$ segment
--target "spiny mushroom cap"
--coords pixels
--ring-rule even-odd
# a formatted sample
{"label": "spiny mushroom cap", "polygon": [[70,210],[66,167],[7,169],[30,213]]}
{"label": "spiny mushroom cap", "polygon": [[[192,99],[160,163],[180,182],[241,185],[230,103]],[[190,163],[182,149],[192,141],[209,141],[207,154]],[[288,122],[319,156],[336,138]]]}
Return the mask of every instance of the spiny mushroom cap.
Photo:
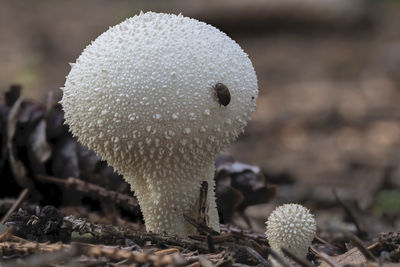
{"label": "spiny mushroom cap", "polygon": [[270,244],[271,248],[281,253],[281,247],[285,247],[291,250],[298,255],[305,256],[314,237],[316,229],[316,225],[314,217],[309,211],[308,209],[298,204],[286,204],[276,208],[270,215],[266,223],[267,225],[266,235]]}
{"label": "spiny mushroom cap", "polygon": [[[197,165],[213,156],[242,132],[254,109],[258,91],[257,80],[251,61],[235,41],[214,27],[191,18],[167,14],[148,12],[128,19],[103,33],[85,49],[71,69],[67,77],[63,91],[62,105],[65,112],[65,118],[73,135],[78,136],[79,140],[101,156],[123,174],[131,171],[158,168],[165,170],[172,166],[185,168],[190,165]],[[231,95],[231,101],[226,107],[220,105],[212,87],[219,82],[227,86]]]}
{"label": "spiny mushroom cap", "polygon": [[[183,218],[183,214],[195,215],[201,181],[207,181],[209,185],[207,204],[207,224],[218,232],[219,224],[215,201],[213,176],[215,155],[242,132],[254,109],[258,91],[256,75],[250,60],[237,43],[217,29],[207,24],[187,17],[149,12],[130,18],[106,31],[87,47],[72,66],[66,80],[61,103],[65,112],[65,118],[73,135],[107,161],[130,183],[139,201],[148,231],[173,233],[184,236],[194,230]],[[222,106],[213,87],[219,82],[228,88],[231,96],[230,104]]]}

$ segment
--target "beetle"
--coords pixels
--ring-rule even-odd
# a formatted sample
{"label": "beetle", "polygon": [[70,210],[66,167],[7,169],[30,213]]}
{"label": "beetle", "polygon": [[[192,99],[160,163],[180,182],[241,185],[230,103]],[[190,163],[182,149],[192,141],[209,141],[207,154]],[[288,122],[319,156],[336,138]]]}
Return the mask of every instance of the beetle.
{"label": "beetle", "polygon": [[225,84],[217,82],[213,88],[216,94],[218,101],[220,105],[226,106],[230,103],[231,97],[230,91],[229,90]]}

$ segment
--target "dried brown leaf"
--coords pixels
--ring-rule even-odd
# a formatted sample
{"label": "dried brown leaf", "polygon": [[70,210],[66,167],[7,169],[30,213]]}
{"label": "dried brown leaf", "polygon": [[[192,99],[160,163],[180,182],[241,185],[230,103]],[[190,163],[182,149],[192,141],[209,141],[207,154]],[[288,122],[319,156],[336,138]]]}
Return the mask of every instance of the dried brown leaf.
{"label": "dried brown leaf", "polygon": [[30,142],[32,151],[34,156],[40,163],[44,163],[46,161],[51,157],[51,153],[52,151],[50,146],[47,141],[46,134],[46,122],[45,120],[41,120],[37,125],[30,136]]}
{"label": "dried brown leaf", "polygon": [[[363,254],[361,253],[359,249],[355,247],[351,249],[345,253],[341,255],[335,256],[331,256],[332,259],[339,264],[343,266],[344,265],[356,265],[363,264],[367,262],[367,260]],[[329,263],[323,262],[322,262],[320,266],[321,267],[330,267]]]}
{"label": "dried brown leaf", "polygon": [[22,187],[32,187],[32,183],[27,177],[27,171],[24,165],[20,160],[16,158],[16,152],[13,145],[13,138],[16,131],[17,122],[18,122],[21,109],[22,99],[18,98],[15,102],[10,111],[8,116],[7,133],[7,146],[9,153],[9,159],[10,167],[14,175],[16,182]]}

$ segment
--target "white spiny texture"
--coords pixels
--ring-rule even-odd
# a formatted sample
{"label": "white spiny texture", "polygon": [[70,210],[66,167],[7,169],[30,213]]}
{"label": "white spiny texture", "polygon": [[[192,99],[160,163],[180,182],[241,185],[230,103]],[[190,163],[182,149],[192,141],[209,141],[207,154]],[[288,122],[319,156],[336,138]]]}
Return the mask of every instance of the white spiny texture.
{"label": "white spiny texture", "polygon": [[[183,236],[196,231],[184,219],[183,214],[196,218],[201,181],[207,181],[209,186],[207,204],[207,224],[219,232],[218,215],[215,202],[214,164],[215,156],[242,132],[254,109],[258,91],[256,75],[250,60],[237,43],[213,26],[184,16],[149,12],[128,19],[103,33],[85,49],[76,61],[66,79],[62,101],[66,122],[74,136],[78,137],[79,141],[92,149],[118,171],[130,185],[138,199],[143,213],[147,230],[155,232],[166,232]],[[230,90],[231,102],[226,106],[220,105],[213,87],[217,83],[222,83]]]}
{"label": "white spiny texture", "polygon": [[296,255],[304,257],[307,253],[315,234],[316,228],[316,223],[313,215],[309,211],[308,209],[298,204],[284,204],[284,205],[277,207],[270,215],[266,223],[267,224],[266,233],[269,243],[272,249],[283,256],[281,249],[281,247],[287,248],[296,254]]}

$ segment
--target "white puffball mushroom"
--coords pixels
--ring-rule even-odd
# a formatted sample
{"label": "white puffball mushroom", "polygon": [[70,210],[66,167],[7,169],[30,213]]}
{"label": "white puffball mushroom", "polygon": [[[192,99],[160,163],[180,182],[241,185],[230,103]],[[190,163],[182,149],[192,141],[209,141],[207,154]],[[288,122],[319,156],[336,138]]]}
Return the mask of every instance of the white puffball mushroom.
{"label": "white puffball mushroom", "polygon": [[[132,17],[109,29],[88,45],[76,61],[66,79],[61,102],[65,113],[65,119],[72,133],[79,141],[93,150],[117,170],[131,186],[140,204],[147,230],[160,233],[165,232],[182,236],[195,232],[195,228],[185,221],[184,214],[196,219],[201,182],[208,181],[207,210],[206,219],[208,226],[219,232],[219,222],[215,201],[214,162],[216,155],[242,132],[254,109],[258,91],[256,74],[248,56],[235,41],[211,25],[180,15],[176,15],[148,12]],[[224,93],[225,87],[230,91]]]}
{"label": "white puffball mushroom", "polygon": [[265,233],[272,249],[283,256],[281,249],[283,247],[287,248],[297,255],[304,257],[307,253],[316,232],[316,223],[313,215],[309,211],[308,209],[298,204],[285,204],[278,207],[270,214],[266,223],[267,225]]}

